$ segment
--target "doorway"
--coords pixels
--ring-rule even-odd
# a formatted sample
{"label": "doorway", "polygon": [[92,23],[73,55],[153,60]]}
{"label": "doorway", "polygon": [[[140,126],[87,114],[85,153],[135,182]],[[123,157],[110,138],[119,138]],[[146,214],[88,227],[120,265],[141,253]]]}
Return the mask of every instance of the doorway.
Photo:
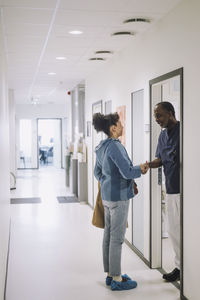
{"label": "doorway", "polygon": [[62,145],[61,124],[61,119],[39,119],[38,118],[37,123],[38,151],[38,167],[41,168],[48,167],[52,166],[57,168],[61,168],[62,164]]}
{"label": "doorway", "polygon": [[[150,161],[155,160],[155,156],[158,140],[161,130],[160,126],[156,122],[153,116],[154,108],[157,103],[165,101],[169,102],[174,106],[176,118],[180,123],[180,226],[181,230],[180,235],[180,261],[181,281],[173,283],[181,290],[181,295],[183,290],[183,184],[182,186],[183,178],[183,68],[180,68],[150,81],[150,125],[151,129],[150,140]],[[175,267],[174,258],[175,254],[172,245],[171,241],[168,235],[168,229],[167,206],[165,184],[165,177],[163,172],[163,168],[159,168],[150,170],[150,217],[150,232],[151,236],[150,249],[150,264],[152,268],[158,268],[163,273],[168,273]]]}

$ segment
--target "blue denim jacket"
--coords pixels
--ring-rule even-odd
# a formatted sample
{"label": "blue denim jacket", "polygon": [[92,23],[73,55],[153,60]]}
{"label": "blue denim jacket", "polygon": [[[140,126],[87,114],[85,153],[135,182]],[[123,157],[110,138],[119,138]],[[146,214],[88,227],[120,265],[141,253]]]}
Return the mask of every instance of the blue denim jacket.
{"label": "blue denim jacket", "polygon": [[95,148],[96,156],[96,164],[94,170],[94,174],[97,180],[100,181],[101,188],[101,192],[102,200],[112,201],[127,200],[134,197],[133,183],[133,179],[137,178],[141,176],[141,170],[140,166],[133,166],[132,162],[129,157],[125,148],[118,139],[107,138],[107,139],[101,141],[99,145]]}

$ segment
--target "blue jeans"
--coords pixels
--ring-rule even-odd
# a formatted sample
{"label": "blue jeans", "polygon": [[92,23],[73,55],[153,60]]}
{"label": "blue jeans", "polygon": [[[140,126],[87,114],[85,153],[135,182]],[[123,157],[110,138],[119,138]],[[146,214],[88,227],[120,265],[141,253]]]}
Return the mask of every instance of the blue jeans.
{"label": "blue jeans", "polygon": [[118,201],[112,202],[114,201],[107,201],[103,200],[104,212],[105,223],[103,243],[103,255],[104,271],[109,272],[111,276],[121,276],[121,259],[122,243],[123,245],[125,235],[128,215],[129,204],[129,200]]}

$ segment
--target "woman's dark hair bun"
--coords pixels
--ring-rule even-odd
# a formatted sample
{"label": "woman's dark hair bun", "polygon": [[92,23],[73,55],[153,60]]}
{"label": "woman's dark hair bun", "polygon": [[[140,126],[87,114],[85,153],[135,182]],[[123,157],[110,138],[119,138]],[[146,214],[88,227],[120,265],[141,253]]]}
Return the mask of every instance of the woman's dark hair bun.
{"label": "woman's dark hair bun", "polygon": [[93,116],[93,125],[96,131],[98,132],[103,131],[106,135],[110,136],[110,127],[113,125],[117,125],[118,120],[119,122],[119,117],[118,113],[113,113],[106,115],[104,115],[100,113],[95,113]]}
{"label": "woman's dark hair bun", "polygon": [[104,122],[105,118],[104,120],[104,115],[100,113],[95,113],[93,116],[93,125],[96,131],[98,132],[103,130],[104,126]]}

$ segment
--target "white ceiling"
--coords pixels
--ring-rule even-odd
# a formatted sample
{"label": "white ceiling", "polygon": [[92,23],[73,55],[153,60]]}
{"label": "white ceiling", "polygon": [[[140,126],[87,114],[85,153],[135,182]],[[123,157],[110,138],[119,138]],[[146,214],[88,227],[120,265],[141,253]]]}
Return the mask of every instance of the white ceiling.
{"label": "white ceiling", "polygon": [[[31,97],[38,97],[40,103],[44,103],[53,102],[57,103],[62,100],[57,98],[57,92],[61,90],[71,90],[79,83],[85,79],[87,75],[106,62],[117,53],[137,38],[138,34],[149,28],[152,24],[165,15],[182,0],[64,0],[0,0],[0,5],[2,14],[2,18],[8,68],[9,88],[15,89],[15,95],[16,103],[31,103]],[[106,57],[106,61],[88,61],[92,57],[98,57],[93,53],[99,50],[109,50],[114,53]],[[123,24],[124,20],[135,17],[144,17],[150,19],[151,23]],[[135,36],[123,37],[114,37],[110,35],[116,31],[128,31],[126,30],[135,32]],[[74,36],[68,33],[72,30],[81,30],[84,34]],[[57,56],[65,56],[67,60],[63,61],[55,60]],[[49,72],[55,72],[56,75],[48,75]]]}

